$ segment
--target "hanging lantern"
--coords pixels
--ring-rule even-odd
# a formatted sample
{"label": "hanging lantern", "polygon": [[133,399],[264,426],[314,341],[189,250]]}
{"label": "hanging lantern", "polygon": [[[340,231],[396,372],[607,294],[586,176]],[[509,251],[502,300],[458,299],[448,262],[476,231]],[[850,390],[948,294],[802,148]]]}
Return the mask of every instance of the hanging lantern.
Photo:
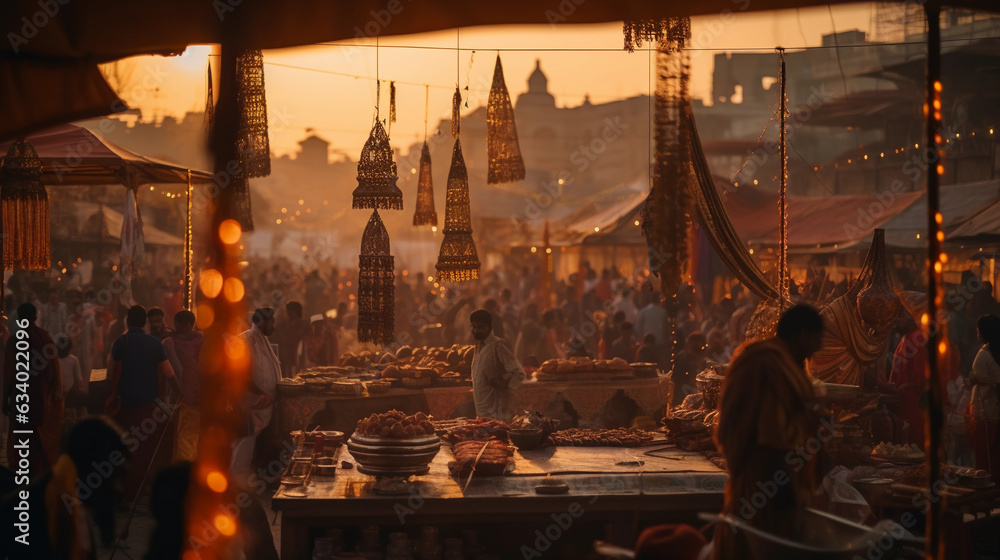
{"label": "hanging lantern", "polygon": [[386,345],[393,342],[395,309],[394,302],[394,259],[390,254],[390,238],[376,209],[372,215],[364,231],[360,255],[358,289],[358,321],[357,334],[359,342]]}
{"label": "hanging lantern", "polygon": [[210,136],[214,123],[215,113],[213,79],[211,64],[209,60],[207,72],[207,90],[205,114],[205,126],[208,133]]}
{"label": "hanging lantern", "polygon": [[677,50],[684,49],[691,36],[690,17],[677,17],[646,20],[627,20],[623,22],[624,45],[625,50],[631,53],[637,47],[641,47],[644,41],[665,45],[668,49]]}
{"label": "hanging lantern", "polygon": [[4,269],[47,270],[51,263],[48,198],[46,189],[39,179],[42,173],[42,163],[35,150],[25,139],[21,138],[13,143],[6,154],[0,174],[0,212],[3,222],[2,263]]}
{"label": "hanging lantern", "polygon": [[468,179],[468,175],[461,148],[460,141],[457,137],[447,184],[444,235],[436,268],[438,281],[449,281],[458,282],[471,280],[479,278],[480,263],[472,233]]}
{"label": "hanging lantern", "polygon": [[434,204],[433,191],[433,181],[431,169],[431,160],[428,146],[425,140],[423,145],[420,159],[419,178],[417,192],[416,208],[413,219],[413,226],[437,226],[438,222],[438,218]]}
{"label": "hanging lantern", "polygon": [[389,138],[380,121],[377,118],[369,137],[362,150],[358,165],[358,186],[353,193],[353,209],[383,209],[402,210],[402,192],[396,184],[398,178],[396,165],[393,159],[393,151],[389,144]]}
{"label": "hanging lantern", "polygon": [[235,220],[240,223],[242,230],[246,232],[255,230],[252,215],[251,195],[250,194],[249,181],[245,174],[239,174],[234,176],[231,182],[231,187],[234,191],[234,195],[231,199],[231,205],[227,214],[228,217]]}
{"label": "hanging lantern", "polygon": [[241,167],[246,170],[247,178],[263,177],[271,174],[267,113],[264,78],[262,50],[249,50],[237,57],[236,66],[238,85],[237,98],[240,114],[239,129],[236,142]]}
{"label": "hanging lantern", "polygon": [[488,100],[487,115],[488,184],[510,183],[523,180],[525,176],[525,169],[519,146],[514,114],[508,90],[505,83],[501,61],[498,54],[496,61],[494,76]]}

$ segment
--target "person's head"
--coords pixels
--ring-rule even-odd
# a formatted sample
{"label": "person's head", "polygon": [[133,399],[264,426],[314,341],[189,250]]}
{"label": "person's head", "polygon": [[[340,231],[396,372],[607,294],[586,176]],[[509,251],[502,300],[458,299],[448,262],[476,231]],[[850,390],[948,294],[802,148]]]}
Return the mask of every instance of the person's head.
{"label": "person's head", "polygon": [[37,318],[37,309],[32,303],[23,303],[17,307],[17,315],[18,319],[27,319],[29,323],[34,324]]}
{"label": "person's head", "polygon": [[55,342],[57,349],[57,353],[59,358],[64,358],[68,357],[72,349],[72,342],[68,336],[64,335],[60,335],[55,338]]}
{"label": "person's head", "polygon": [[977,325],[978,337],[980,341],[985,344],[990,344],[994,341],[1000,342],[1000,319],[996,316],[987,314],[979,317],[977,321]]}
{"label": "person's head", "polygon": [[482,308],[492,313],[496,311],[498,305],[496,299],[490,298],[485,301]]}
{"label": "person's head", "polygon": [[165,313],[163,309],[157,307],[153,307],[147,311],[147,316],[151,332],[162,332],[165,328]]}
{"label": "person's head", "polygon": [[554,326],[556,324],[558,317],[555,309],[548,309],[543,313],[542,318],[542,322],[543,326],[550,327]]}
{"label": "person's head", "polygon": [[689,354],[693,356],[702,355],[706,350],[706,344],[707,344],[705,335],[700,332],[696,331],[688,335],[685,341],[685,348]]}
{"label": "person's head", "polygon": [[59,292],[55,289],[51,289],[48,294],[48,302],[53,305],[59,304]]}
{"label": "person's head", "polygon": [[632,339],[634,332],[634,327],[632,323],[628,321],[626,321],[621,324],[620,328],[621,338],[627,340]]}
{"label": "person's head", "polygon": [[707,345],[709,350],[713,352],[720,352],[724,350],[726,345],[726,334],[719,328],[711,328],[707,335]]}
{"label": "person's head", "polygon": [[785,311],[779,319],[776,330],[777,338],[781,339],[788,347],[794,358],[798,361],[803,362],[810,357],[822,347],[822,336],[824,325],[822,317],[814,307],[804,304],[798,304]]}
{"label": "person's head", "polygon": [[325,318],[322,314],[318,314],[311,317],[310,321],[310,325],[312,333],[320,336],[323,332],[325,324]]}
{"label": "person's head", "polygon": [[566,350],[570,357],[586,357],[587,353],[586,344],[582,338],[574,336],[566,344]]}
{"label": "person's head", "polygon": [[183,551],[186,513],[185,503],[189,490],[193,463],[182,461],[162,469],[156,476],[152,484],[149,507],[156,525],[150,538],[149,547],[152,558],[180,558]]}
{"label": "person's head", "polygon": [[488,337],[492,330],[492,314],[485,309],[479,309],[472,312],[470,316],[471,333],[476,340],[483,340]]}
{"label": "person's head", "polygon": [[642,346],[655,346],[656,342],[656,337],[652,333],[648,333],[643,336],[642,342]]}
{"label": "person's head", "polygon": [[84,481],[95,479],[102,483],[88,486],[90,491],[79,494],[80,500],[92,513],[104,542],[108,544],[113,540],[115,527],[114,516],[116,488],[125,470],[125,465],[131,453],[124,442],[125,433],[107,417],[89,417],[78,422],[69,432],[64,445],[63,452],[70,457],[77,469],[77,480]]}
{"label": "person's head", "polygon": [[505,302],[509,302],[512,298],[512,291],[508,288],[504,288],[501,290],[500,297],[501,301]]}
{"label": "person's head", "polygon": [[178,333],[186,333],[192,331],[194,327],[196,319],[194,313],[189,310],[181,310],[176,313],[174,317],[174,322],[175,328]]}
{"label": "person's head", "polygon": [[144,328],[147,321],[147,312],[144,307],[137,305],[128,309],[126,317],[126,324],[128,328]]}
{"label": "person's head", "polygon": [[274,332],[275,326],[274,309],[270,307],[259,307],[253,312],[252,319],[253,326],[262,332],[265,336],[269,336]]}
{"label": "person's head", "polygon": [[290,301],[285,305],[285,309],[289,320],[297,321],[302,319],[304,311],[301,303],[297,301]]}
{"label": "person's head", "polygon": [[627,314],[623,311],[620,310],[615,312],[612,318],[615,325],[622,325],[626,320]]}

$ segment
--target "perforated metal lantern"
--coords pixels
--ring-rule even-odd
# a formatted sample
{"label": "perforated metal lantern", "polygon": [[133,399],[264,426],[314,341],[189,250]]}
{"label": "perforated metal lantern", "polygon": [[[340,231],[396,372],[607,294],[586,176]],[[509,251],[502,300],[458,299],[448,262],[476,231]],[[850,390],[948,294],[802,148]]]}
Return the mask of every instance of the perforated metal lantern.
{"label": "perforated metal lantern", "polygon": [[418,184],[417,191],[416,208],[413,219],[413,226],[438,226],[438,218],[434,203],[433,183],[430,152],[427,143],[424,142],[421,153]]}
{"label": "perforated metal lantern", "polygon": [[253,231],[254,228],[249,180],[245,174],[239,174],[234,176],[231,182],[231,187],[234,191],[231,199],[231,205],[227,211],[227,216],[239,222],[243,231]]}
{"label": "perforated metal lantern", "polygon": [[525,168],[519,146],[514,113],[507,87],[505,83],[501,61],[498,54],[496,61],[494,76],[488,100],[487,113],[488,185],[520,181],[525,178]]}
{"label": "perforated metal lantern", "polygon": [[398,179],[396,164],[393,160],[393,152],[389,142],[389,137],[380,121],[376,120],[369,137],[362,150],[358,166],[358,186],[353,193],[353,209],[388,209],[399,210],[403,209],[402,192],[396,184]]}
{"label": "perforated metal lantern", "polygon": [[359,266],[358,295],[358,306],[359,312],[357,333],[359,342],[386,345],[393,341],[395,308],[394,303],[394,259],[390,254],[390,242],[388,234],[376,209],[372,215],[363,234]]}
{"label": "perforated metal lantern", "polygon": [[14,142],[9,149],[0,169],[0,212],[3,222],[2,262],[5,269],[47,270],[51,264],[49,217],[49,207],[46,189],[40,180],[42,172],[42,162],[29,142],[22,138]]}
{"label": "perforated metal lantern", "polygon": [[475,243],[472,237],[468,177],[459,139],[456,139],[447,185],[444,235],[436,268],[438,282],[447,281],[458,282],[478,279],[481,265],[479,260]]}
{"label": "perforated metal lantern", "polygon": [[265,93],[263,59],[261,50],[249,50],[238,56],[236,62],[236,68],[238,84],[237,97],[240,114],[239,128],[236,143],[237,153],[242,167],[248,178],[269,176],[271,172],[266,100]]}

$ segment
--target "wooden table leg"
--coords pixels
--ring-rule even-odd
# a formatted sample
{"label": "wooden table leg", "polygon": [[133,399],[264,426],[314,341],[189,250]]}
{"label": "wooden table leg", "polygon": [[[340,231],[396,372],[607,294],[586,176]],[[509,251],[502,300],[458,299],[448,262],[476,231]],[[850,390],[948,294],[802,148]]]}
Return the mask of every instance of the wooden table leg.
{"label": "wooden table leg", "polygon": [[310,557],[309,525],[301,520],[290,519],[287,515],[282,514],[281,527],[281,558],[291,560]]}

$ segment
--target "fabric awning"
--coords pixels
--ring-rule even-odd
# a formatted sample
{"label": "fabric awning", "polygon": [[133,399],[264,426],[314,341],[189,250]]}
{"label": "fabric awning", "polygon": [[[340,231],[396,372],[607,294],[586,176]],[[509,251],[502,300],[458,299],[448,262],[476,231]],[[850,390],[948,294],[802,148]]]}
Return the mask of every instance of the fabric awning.
{"label": "fabric awning", "polygon": [[[122,213],[105,205],[82,201],[69,201],[72,211],[78,218],[79,223],[86,223],[100,212],[103,223],[103,229],[100,240],[94,235],[87,235],[86,231],[82,231],[72,239],[64,241],[75,241],[89,243],[104,240],[116,242],[120,241],[124,217]],[[142,231],[144,245],[165,246],[183,246],[185,242],[182,238],[144,223]]]}
{"label": "fabric awning", "polygon": [[[133,185],[187,182],[187,168],[176,164],[135,153],[102,138],[86,128],[70,124],[61,124],[27,136],[27,141],[33,146],[43,163],[42,183],[48,185],[99,185],[114,184]],[[206,183],[212,181],[212,174],[203,171],[191,170],[191,180],[195,183]],[[0,143],[0,159],[7,152],[12,142]]]}

